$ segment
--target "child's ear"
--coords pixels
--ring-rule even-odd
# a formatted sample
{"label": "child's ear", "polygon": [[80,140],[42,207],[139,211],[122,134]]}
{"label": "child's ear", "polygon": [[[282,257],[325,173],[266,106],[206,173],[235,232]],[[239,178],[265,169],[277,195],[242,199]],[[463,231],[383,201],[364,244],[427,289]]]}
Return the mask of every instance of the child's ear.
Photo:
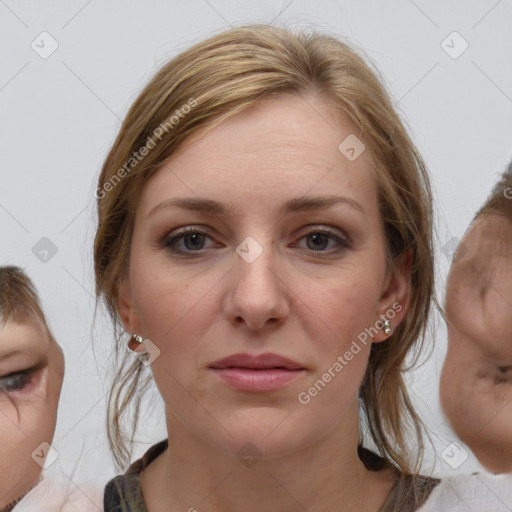
{"label": "child's ear", "polygon": [[[375,325],[379,328],[379,332],[375,335],[372,341],[377,342],[384,341],[390,337],[402,321],[408,309],[411,290],[411,284],[412,266],[414,258],[414,252],[412,248],[398,256],[393,267],[389,267],[388,272],[379,303],[378,313],[375,319]],[[391,331],[387,334],[383,328],[384,320],[388,320]]]}
{"label": "child's ear", "polygon": [[118,280],[115,287],[116,293],[116,303],[118,314],[125,330],[127,332],[131,334],[139,331],[139,317],[137,312],[134,308],[131,287],[129,278],[123,277]]}

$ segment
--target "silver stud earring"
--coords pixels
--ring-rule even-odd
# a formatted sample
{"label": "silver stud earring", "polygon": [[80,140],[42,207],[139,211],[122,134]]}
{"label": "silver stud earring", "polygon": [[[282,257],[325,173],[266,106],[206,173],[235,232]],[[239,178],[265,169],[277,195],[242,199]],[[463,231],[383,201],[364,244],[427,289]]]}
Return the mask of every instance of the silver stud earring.
{"label": "silver stud earring", "polygon": [[391,332],[391,325],[389,321],[390,320],[385,320],[383,325],[383,329],[385,333],[386,334],[392,333]]}
{"label": "silver stud earring", "polygon": [[130,338],[128,342],[128,348],[132,351],[136,351],[136,350],[143,342],[144,341],[142,337],[137,334],[134,333]]}

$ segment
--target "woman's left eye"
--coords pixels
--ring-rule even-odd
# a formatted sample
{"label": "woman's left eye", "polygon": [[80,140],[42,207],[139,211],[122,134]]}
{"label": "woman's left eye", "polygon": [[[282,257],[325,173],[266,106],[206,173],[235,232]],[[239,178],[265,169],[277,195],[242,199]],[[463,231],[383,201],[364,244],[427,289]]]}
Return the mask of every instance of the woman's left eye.
{"label": "woman's left eye", "polygon": [[349,244],[347,240],[339,236],[332,231],[324,228],[317,228],[304,235],[301,239],[305,239],[312,242],[306,244],[308,250],[325,252],[326,249],[330,249],[325,245],[328,245],[330,241],[335,243],[331,249],[340,250],[348,248]]}
{"label": "woman's left eye", "polygon": [[17,373],[4,377],[0,377],[0,390],[4,392],[11,392],[18,391],[22,389],[31,382],[31,375],[26,373]]}

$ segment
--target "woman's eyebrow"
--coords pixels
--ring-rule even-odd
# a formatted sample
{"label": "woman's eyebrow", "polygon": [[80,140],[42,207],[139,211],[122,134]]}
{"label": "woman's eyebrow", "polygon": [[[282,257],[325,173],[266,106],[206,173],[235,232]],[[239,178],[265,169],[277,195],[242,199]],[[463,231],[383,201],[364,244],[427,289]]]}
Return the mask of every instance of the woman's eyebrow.
{"label": "woman's eyebrow", "polygon": [[[361,204],[354,200],[346,197],[334,195],[328,195],[326,196],[307,196],[291,199],[285,202],[281,208],[279,213],[284,214],[326,208],[339,204],[345,204],[360,212],[366,216],[366,213]],[[162,208],[177,207],[192,211],[208,213],[221,216],[225,216],[233,213],[234,206],[228,208],[218,201],[202,198],[190,197],[188,198],[174,198],[168,199],[159,204],[148,213],[148,217]]]}
{"label": "woman's eyebrow", "polygon": [[360,211],[363,215],[367,215],[362,205],[353,199],[347,197],[334,195],[327,195],[325,196],[305,196],[298,198],[288,200],[284,205],[281,210],[282,213],[288,213],[318,209],[331,207],[337,204],[344,204]]}

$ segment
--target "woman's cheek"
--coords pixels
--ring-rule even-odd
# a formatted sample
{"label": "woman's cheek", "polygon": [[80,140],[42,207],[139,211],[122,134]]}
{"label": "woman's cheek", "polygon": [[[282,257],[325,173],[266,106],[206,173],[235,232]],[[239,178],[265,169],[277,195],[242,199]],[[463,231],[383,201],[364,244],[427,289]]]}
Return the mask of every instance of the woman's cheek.
{"label": "woman's cheek", "polygon": [[332,329],[343,333],[347,336],[356,336],[372,323],[377,303],[377,297],[372,300],[367,298],[376,293],[372,290],[365,290],[366,283],[364,277],[354,279],[347,279],[330,286],[328,290],[321,290],[319,296],[324,297],[321,307],[328,319],[328,324]]}

